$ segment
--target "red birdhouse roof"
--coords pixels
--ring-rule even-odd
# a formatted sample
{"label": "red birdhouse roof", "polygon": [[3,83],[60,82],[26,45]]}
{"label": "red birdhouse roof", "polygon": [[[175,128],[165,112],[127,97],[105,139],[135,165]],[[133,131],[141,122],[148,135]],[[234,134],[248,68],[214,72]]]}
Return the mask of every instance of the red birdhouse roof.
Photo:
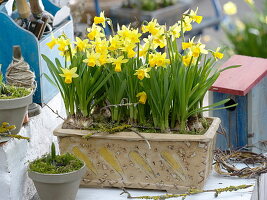
{"label": "red birdhouse roof", "polygon": [[255,86],[267,75],[267,59],[252,57],[238,55],[234,55],[227,61],[223,64],[221,68],[228,67],[234,65],[241,65],[240,67],[227,70],[223,71],[215,82],[210,89],[210,91],[214,91],[222,93],[232,94],[235,95],[244,96]]}

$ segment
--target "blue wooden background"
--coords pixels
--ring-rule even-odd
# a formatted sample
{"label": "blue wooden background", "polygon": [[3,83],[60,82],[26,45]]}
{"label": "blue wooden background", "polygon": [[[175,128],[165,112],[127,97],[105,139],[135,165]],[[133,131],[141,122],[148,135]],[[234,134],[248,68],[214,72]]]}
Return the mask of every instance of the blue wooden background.
{"label": "blue wooden background", "polygon": [[[53,33],[51,33],[42,37],[40,41],[30,32],[24,29],[23,29],[14,22],[13,18],[17,17],[16,11],[11,13],[10,8],[10,4],[13,3],[13,0],[8,1],[9,6],[1,5],[0,10],[0,64],[2,64],[2,72],[5,73],[8,66],[12,60],[12,49],[13,45],[20,45],[22,50],[22,54],[26,62],[28,62],[31,68],[34,72],[36,76],[37,85],[37,89],[34,95],[34,102],[40,104],[44,103],[48,103],[58,92],[56,88],[42,75],[45,73],[50,75],[46,64],[42,58],[41,59],[41,54],[46,54],[50,59],[54,60],[57,56],[63,64],[65,59],[59,55],[59,51],[55,48],[51,50],[47,47],[46,43],[50,41],[52,34],[56,37],[64,33],[72,40],[74,36],[73,27],[73,22],[71,17],[67,18],[62,24],[54,28]],[[44,9],[49,12],[53,15],[60,9],[48,0],[43,0]]]}

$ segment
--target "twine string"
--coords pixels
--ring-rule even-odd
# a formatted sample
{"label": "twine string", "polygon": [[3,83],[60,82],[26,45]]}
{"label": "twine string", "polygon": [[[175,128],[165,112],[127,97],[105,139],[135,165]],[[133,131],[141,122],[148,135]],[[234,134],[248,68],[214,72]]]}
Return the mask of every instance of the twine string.
{"label": "twine string", "polygon": [[6,76],[7,83],[10,85],[13,85],[21,87],[32,88],[34,89],[36,87],[35,80],[35,74],[31,71],[28,63],[26,62],[25,62],[23,58],[19,59],[13,58],[12,62],[7,69]]}

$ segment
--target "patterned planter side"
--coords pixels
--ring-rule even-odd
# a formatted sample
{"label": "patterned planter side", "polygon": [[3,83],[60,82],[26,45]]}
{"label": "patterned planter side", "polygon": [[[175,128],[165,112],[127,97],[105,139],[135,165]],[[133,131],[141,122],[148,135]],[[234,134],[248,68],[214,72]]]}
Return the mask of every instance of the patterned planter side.
{"label": "patterned planter side", "polygon": [[81,138],[90,131],[80,130],[64,129],[58,128],[54,131],[54,135],[58,136],[61,153],[69,152],[73,153],[85,162],[87,167],[87,172],[82,181],[82,185],[88,187],[119,187],[163,190],[181,192],[193,188],[202,189],[211,169],[213,155],[213,151],[216,139],[216,132],[220,123],[220,118],[212,118],[212,123],[210,127],[204,135],[159,134],[151,133],[145,133],[141,134],[149,141],[151,148],[149,149],[147,143],[135,133],[131,132],[122,132],[110,135],[101,134],[92,136],[89,140]]}

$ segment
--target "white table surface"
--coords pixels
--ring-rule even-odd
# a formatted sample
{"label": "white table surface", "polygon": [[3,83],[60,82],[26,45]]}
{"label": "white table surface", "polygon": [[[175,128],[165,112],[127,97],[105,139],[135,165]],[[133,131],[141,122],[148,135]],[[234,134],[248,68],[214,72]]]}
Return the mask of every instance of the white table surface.
{"label": "white table surface", "polygon": [[[111,188],[100,189],[92,188],[80,188],[77,195],[76,200],[127,200],[127,194],[119,195],[123,192],[121,189]],[[190,196],[185,199],[188,200],[215,200],[213,199],[220,200],[249,200],[253,199],[252,194],[255,187],[251,187],[249,188],[237,191],[220,193],[217,198],[214,197],[214,193],[203,193]],[[219,175],[214,172],[212,172],[204,188],[205,189],[213,189],[222,188],[230,186],[236,186],[244,184],[250,185],[249,184],[256,185],[256,179],[244,179],[232,177],[226,177]],[[167,193],[162,191],[144,190],[127,189],[132,196],[155,195],[161,195]],[[170,200],[179,200],[182,198],[172,198]]]}

